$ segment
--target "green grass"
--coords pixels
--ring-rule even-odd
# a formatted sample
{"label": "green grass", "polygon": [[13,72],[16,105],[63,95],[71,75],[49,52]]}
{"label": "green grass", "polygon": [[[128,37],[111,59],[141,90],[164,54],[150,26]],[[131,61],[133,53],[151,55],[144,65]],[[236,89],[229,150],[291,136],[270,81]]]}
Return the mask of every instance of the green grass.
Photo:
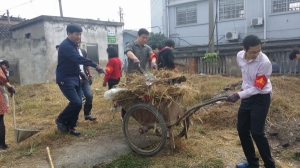
{"label": "green grass", "polygon": [[225,166],[222,160],[216,159],[208,159],[208,160],[197,165],[199,166],[196,167],[201,168],[221,168],[225,167]]}
{"label": "green grass", "polygon": [[28,148],[24,150],[19,152],[19,157],[28,156],[29,156],[33,155],[36,150],[36,145],[35,144],[31,144],[31,146],[28,150]]}
{"label": "green grass", "polygon": [[199,127],[198,130],[199,133],[205,135],[207,131],[202,127]]}
{"label": "green grass", "polygon": [[[135,154],[128,154],[130,155],[125,155],[120,157],[112,162],[104,166],[103,168],[136,168],[134,167],[144,168],[149,167],[151,164],[151,162],[149,158],[148,157],[144,157],[138,156]],[[95,168],[97,168],[96,166]]]}
{"label": "green grass", "polygon": [[6,163],[6,157],[4,155],[0,155],[0,162],[2,163]]}
{"label": "green grass", "polygon": [[295,160],[300,161],[300,156],[297,156],[295,152],[291,152],[290,155],[291,158]]}

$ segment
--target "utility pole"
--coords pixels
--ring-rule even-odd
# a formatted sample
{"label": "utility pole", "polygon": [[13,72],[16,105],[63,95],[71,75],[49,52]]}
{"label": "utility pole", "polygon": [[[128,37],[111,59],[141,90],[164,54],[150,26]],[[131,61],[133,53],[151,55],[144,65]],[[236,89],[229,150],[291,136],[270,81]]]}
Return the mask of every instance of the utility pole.
{"label": "utility pole", "polygon": [[213,3],[214,3],[213,1],[215,0],[209,0],[209,51],[207,52],[212,53],[214,52],[214,7]]}
{"label": "utility pole", "polygon": [[120,6],[119,8],[119,12],[118,13],[120,17],[120,22],[123,22],[123,14],[124,16],[123,10]]}
{"label": "utility pole", "polygon": [[59,1],[60,15],[62,18],[63,16],[63,12],[62,7],[61,0],[57,0]]}
{"label": "utility pole", "polygon": [[8,23],[10,26],[10,21],[9,10],[7,10],[7,17]]}

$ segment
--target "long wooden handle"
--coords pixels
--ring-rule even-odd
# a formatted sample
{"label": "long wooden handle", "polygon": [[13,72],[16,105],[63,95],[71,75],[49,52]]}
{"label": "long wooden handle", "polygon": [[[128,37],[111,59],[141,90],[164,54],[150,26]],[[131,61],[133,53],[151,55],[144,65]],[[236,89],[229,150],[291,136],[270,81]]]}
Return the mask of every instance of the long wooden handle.
{"label": "long wooden handle", "polygon": [[46,150],[47,150],[48,158],[50,163],[50,167],[53,168],[54,168],[54,167],[51,156],[49,147],[47,147]]}
{"label": "long wooden handle", "polygon": [[15,102],[14,93],[12,96],[12,100],[13,114],[13,119],[14,125],[14,129],[16,129],[16,122],[15,109]]}

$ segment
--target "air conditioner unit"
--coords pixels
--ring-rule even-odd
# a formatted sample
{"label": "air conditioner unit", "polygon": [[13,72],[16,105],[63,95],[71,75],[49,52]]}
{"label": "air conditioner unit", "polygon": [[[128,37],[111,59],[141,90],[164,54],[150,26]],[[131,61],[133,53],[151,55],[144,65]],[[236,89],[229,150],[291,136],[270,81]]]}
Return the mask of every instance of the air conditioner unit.
{"label": "air conditioner unit", "polygon": [[226,40],[230,41],[235,40],[239,39],[238,38],[238,32],[236,31],[228,31],[230,32],[226,32],[225,35]]}
{"label": "air conditioner unit", "polygon": [[263,18],[261,17],[254,19],[251,20],[251,26],[259,26],[263,25]]}

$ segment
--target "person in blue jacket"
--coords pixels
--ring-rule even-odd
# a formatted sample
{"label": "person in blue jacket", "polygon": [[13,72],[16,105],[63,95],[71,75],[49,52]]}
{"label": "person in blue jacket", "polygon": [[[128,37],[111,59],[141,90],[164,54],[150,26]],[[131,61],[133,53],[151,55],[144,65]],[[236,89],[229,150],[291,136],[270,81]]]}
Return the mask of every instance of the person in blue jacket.
{"label": "person in blue jacket", "polygon": [[60,45],[58,53],[58,62],[56,72],[56,82],[64,96],[69,100],[69,104],[67,106],[59,115],[55,121],[57,125],[58,130],[64,133],[69,133],[76,136],[80,135],[80,132],[76,131],[74,128],[78,119],[78,115],[81,109],[82,105],[81,93],[80,78],[79,80],[80,69],[79,65],[81,64],[85,66],[89,66],[93,67],[100,73],[104,73],[103,68],[99,65],[81,56],[80,55],[78,50],[77,45],[81,40],[82,28],[77,24],[69,24],[66,29],[67,31],[67,37]]}

